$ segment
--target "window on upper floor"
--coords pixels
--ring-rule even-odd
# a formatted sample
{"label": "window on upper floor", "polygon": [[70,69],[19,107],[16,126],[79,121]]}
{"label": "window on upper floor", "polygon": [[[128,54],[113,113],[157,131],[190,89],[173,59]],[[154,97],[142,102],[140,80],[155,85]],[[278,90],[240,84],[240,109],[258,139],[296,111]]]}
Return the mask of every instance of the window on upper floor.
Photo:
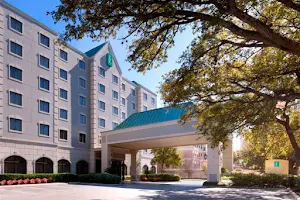
{"label": "window on upper floor", "polygon": [[22,70],[13,66],[10,65],[9,68],[9,78],[17,81],[22,81]]}
{"label": "window on upper floor", "polygon": [[126,105],[126,101],[125,98],[122,97],[121,99],[123,99],[121,101],[122,105]]}
{"label": "window on upper floor", "polygon": [[112,95],[113,99],[118,100],[118,92],[114,90],[112,90],[113,96]]}
{"label": "window on upper floor", "polygon": [[87,119],[86,115],[82,114],[79,114],[79,123],[82,124],[86,124],[87,123]]}
{"label": "window on upper floor", "polygon": [[59,132],[59,139],[62,140],[67,140],[68,136],[68,132],[69,131],[65,130],[60,129]]}
{"label": "window on upper floor", "polygon": [[79,64],[78,62],[79,66],[79,68],[83,70],[86,70],[86,64],[83,60],[79,60]]}
{"label": "window on upper floor", "polygon": [[22,132],[22,120],[20,119],[10,117],[9,120],[9,131],[18,132]]}
{"label": "window on upper floor", "polygon": [[44,113],[48,113],[46,114],[50,113],[50,103],[42,100],[39,100],[39,112]]}
{"label": "window on upper floor", "polygon": [[151,102],[154,106],[155,102],[155,98],[152,97],[151,100]]}
{"label": "window on upper floor", "polygon": [[79,95],[79,105],[83,106],[87,106],[87,101],[85,96]]}
{"label": "window on upper floor", "polygon": [[147,111],[148,110],[147,106],[143,106],[143,111]]}
{"label": "window on upper floor", "polygon": [[50,89],[50,81],[44,78],[40,77],[39,78],[39,88],[43,90],[49,91]]}
{"label": "window on upper floor", "polygon": [[145,93],[143,93],[143,99],[146,101],[148,99],[148,95]]}
{"label": "window on upper floor", "polygon": [[126,118],[126,113],[124,112],[122,112],[122,120],[125,120]]}
{"label": "window on upper floor", "polygon": [[21,22],[18,20],[12,17],[10,17],[10,28],[14,30],[15,31],[20,32],[18,33],[23,33],[23,26],[22,22]]}
{"label": "window on upper floor", "polygon": [[66,80],[68,79],[68,72],[65,70],[60,68],[60,70],[59,74],[61,79]]}
{"label": "window on upper floor", "polygon": [[99,84],[98,87],[98,91],[101,93],[105,94],[105,86],[103,84]]}
{"label": "window on upper floor", "polygon": [[135,110],[136,109],[136,105],[133,101],[132,103],[132,109]]}
{"label": "window on upper floor", "polygon": [[41,45],[49,48],[50,46],[50,38],[46,36],[45,35],[40,33],[39,36],[39,41]]}
{"label": "window on upper floor", "polygon": [[9,104],[12,105],[18,106],[22,106],[22,94],[16,93],[18,92],[9,91]]}
{"label": "window on upper floor", "polygon": [[80,77],[79,78],[79,86],[82,88],[86,88],[86,80],[84,78]]}
{"label": "window on upper floor", "polygon": [[115,129],[118,125],[118,123],[114,122],[112,122],[112,129]]}
{"label": "window on upper floor", "polygon": [[61,99],[67,100],[68,98],[68,91],[64,89],[60,88],[60,90],[59,94]]}
{"label": "window on upper floor", "polygon": [[39,66],[43,68],[49,69],[50,64],[50,60],[44,56],[40,55],[39,56]]}
{"label": "window on upper floor", "polygon": [[112,106],[113,115],[119,115],[119,111],[118,107],[114,106]]}
{"label": "window on upper floor", "polygon": [[105,111],[105,102],[101,101],[98,101],[98,103],[99,109]]}
{"label": "window on upper floor", "polygon": [[122,90],[125,91],[126,90],[126,86],[123,82],[122,84]]}
{"label": "window on upper floor", "polygon": [[39,135],[42,136],[49,136],[50,134],[50,126],[46,124],[39,124]]}
{"label": "window on upper floor", "polygon": [[17,42],[10,41],[10,47],[9,49],[10,53],[19,57],[22,57],[23,55],[23,51],[22,53],[23,47],[21,45],[16,43]]}
{"label": "window on upper floor", "polygon": [[68,53],[65,51],[61,49],[60,50],[60,58],[65,61],[68,61]]}
{"label": "window on upper floor", "polygon": [[118,84],[119,82],[119,78],[117,76],[113,75],[112,76],[112,80],[114,84]]}
{"label": "window on upper floor", "polygon": [[86,143],[86,134],[84,133],[79,133],[79,143]]}
{"label": "window on upper floor", "polygon": [[59,109],[59,118],[65,120],[69,119],[68,118],[68,111],[64,109]]}
{"label": "window on upper floor", "polygon": [[98,121],[98,126],[102,128],[105,128],[105,119],[101,118],[99,118]]}
{"label": "window on upper floor", "polygon": [[101,67],[98,67],[98,72],[100,76],[105,77],[105,69]]}
{"label": "window on upper floor", "polygon": [[134,88],[133,90],[131,87],[131,92],[132,96],[136,96],[136,92]]}

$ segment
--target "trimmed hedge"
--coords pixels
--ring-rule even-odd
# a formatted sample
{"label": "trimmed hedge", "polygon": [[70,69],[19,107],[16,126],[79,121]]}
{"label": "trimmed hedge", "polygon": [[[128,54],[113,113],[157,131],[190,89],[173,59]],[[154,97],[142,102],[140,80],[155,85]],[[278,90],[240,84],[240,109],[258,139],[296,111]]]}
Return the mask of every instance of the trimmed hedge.
{"label": "trimmed hedge", "polygon": [[251,173],[252,174],[232,173],[231,176],[231,180],[233,184],[233,186],[252,187],[287,187],[291,188],[298,187],[300,186],[300,177],[289,175],[268,174],[259,175]]}
{"label": "trimmed hedge", "polygon": [[21,179],[22,180],[29,179],[33,179],[40,178],[40,179],[44,178],[51,179],[53,183],[54,182],[76,182],[97,183],[112,184],[116,184],[120,183],[121,179],[119,176],[105,173],[101,174],[84,174],[80,175],[72,174],[0,174],[0,181],[5,180],[17,180]]}
{"label": "trimmed hedge", "polygon": [[151,181],[155,182],[160,181],[180,181],[180,176],[179,176],[175,174],[171,174],[163,173],[161,174],[144,174],[140,175],[140,180],[143,181]]}

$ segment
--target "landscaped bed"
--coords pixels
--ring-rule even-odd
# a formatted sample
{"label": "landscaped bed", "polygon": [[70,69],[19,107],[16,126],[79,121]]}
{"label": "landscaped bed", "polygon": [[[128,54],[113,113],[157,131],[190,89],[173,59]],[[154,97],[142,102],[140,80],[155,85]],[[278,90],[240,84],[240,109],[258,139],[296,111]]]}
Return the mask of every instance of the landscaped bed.
{"label": "landscaped bed", "polygon": [[143,181],[149,181],[153,182],[164,181],[180,181],[180,176],[179,176],[175,174],[171,174],[163,173],[161,174],[144,174],[140,175],[140,180]]}
{"label": "landscaped bed", "polygon": [[75,182],[94,183],[115,184],[119,184],[121,180],[119,176],[105,173],[101,174],[84,174],[80,175],[72,174],[1,174],[0,177],[0,185],[7,185],[28,184],[38,184],[42,183],[59,182]]}

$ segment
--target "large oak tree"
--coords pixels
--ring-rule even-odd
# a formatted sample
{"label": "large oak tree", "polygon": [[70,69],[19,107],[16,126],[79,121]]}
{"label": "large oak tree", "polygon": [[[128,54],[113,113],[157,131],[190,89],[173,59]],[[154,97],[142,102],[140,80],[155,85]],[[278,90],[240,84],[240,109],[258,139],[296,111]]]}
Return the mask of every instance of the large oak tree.
{"label": "large oak tree", "polygon": [[167,61],[168,49],[174,47],[175,41],[174,37],[191,25],[194,36],[194,40],[178,60],[182,67],[167,74],[161,89],[166,104],[176,105],[183,102],[194,102],[182,119],[182,123],[196,116],[199,122],[197,128],[199,132],[208,136],[216,146],[220,141],[225,142],[227,138],[240,129],[251,128],[266,123],[278,123],[283,127],[295,152],[295,156],[300,160],[300,151],[299,142],[295,137],[295,133],[299,128],[298,124],[293,124],[290,117],[297,107],[297,101],[300,97],[300,30],[300,3],[292,0],[161,0],[62,0],[56,11],[50,12],[56,21],[64,20],[67,24],[66,29],[63,35],[64,40],[80,39],[87,35],[94,39],[106,38],[110,36],[116,36],[121,27],[128,31],[128,35],[121,39],[129,40],[129,50],[128,60],[137,71],[144,72],[158,66]]}

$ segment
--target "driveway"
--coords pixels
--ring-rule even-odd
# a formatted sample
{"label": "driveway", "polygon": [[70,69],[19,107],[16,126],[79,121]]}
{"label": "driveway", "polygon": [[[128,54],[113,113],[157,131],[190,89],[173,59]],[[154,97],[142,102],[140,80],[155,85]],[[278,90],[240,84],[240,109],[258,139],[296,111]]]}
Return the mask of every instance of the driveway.
{"label": "driveway", "polygon": [[75,184],[58,183],[34,185],[12,186],[4,186],[0,187],[0,200],[18,200],[22,199],[39,200],[108,200],[160,200],[170,199],[181,200],[188,199],[186,200],[201,199],[205,200],[210,199],[224,199],[228,200],[231,199],[247,200],[251,199],[255,200],[266,199],[271,200],[294,199],[292,195],[285,189],[248,189],[226,188],[201,188],[201,182],[193,181],[182,181],[179,183],[144,183],[116,185],[111,185],[91,184],[87,185],[83,184]]}

